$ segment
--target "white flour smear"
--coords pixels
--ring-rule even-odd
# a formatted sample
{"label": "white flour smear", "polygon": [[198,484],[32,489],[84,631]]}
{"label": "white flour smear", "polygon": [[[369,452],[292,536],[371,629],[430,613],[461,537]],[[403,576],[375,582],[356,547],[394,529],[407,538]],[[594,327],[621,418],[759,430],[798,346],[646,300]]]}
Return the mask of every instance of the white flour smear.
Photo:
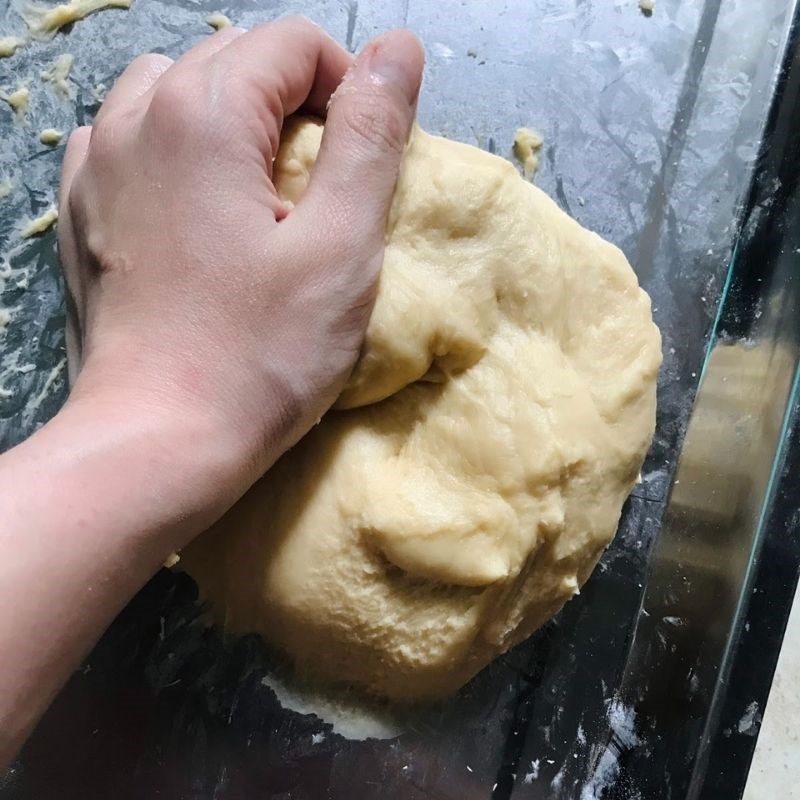
{"label": "white flour smear", "polygon": [[321,721],[332,725],[334,732],[349,740],[390,739],[402,734],[404,728],[389,710],[355,696],[331,689],[327,691],[313,687],[300,687],[275,674],[270,674],[261,679],[262,684],[270,687],[283,707],[301,714],[312,714],[318,717]]}
{"label": "white flour smear", "polygon": [[613,699],[609,705],[608,718],[613,736],[599,760],[593,774],[581,791],[580,800],[601,800],[605,791],[613,785],[619,774],[619,755],[639,745],[639,739],[635,729],[636,714],[633,708],[626,706],[618,699]]}

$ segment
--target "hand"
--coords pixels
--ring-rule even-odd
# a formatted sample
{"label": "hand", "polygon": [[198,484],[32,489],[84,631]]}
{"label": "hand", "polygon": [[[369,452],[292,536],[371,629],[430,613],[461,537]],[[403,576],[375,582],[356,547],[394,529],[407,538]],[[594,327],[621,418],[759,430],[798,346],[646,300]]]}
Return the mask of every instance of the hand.
{"label": "hand", "polygon": [[[143,56],[128,68],[109,95],[93,127],[80,129],[70,138],[62,175],[59,244],[72,302],[67,340],[73,389],[66,407],[29,439],[0,457],[0,500],[0,651],[15,654],[0,666],[0,768],[10,760],[55,693],[114,616],[167,557],[224,512],[335,400],[357,356],[370,312],[381,261],[386,218],[419,87],[423,53],[410,33],[391,33],[369,44],[355,62],[317,27],[301,19],[288,19],[247,32],[229,29],[217,33],[174,63],[160,55]],[[284,208],[271,185],[271,171],[284,117],[302,108],[324,116],[329,102],[323,145],[309,189],[294,209]]]}
{"label": "hand", "polygon": [[[60,203],[59,246],[74,307],[68,337],[73,402],[101,403],[130,420],[159,421],[158,430],[182,428],[186,436],[211,440],[234,477],[218,482],[227,488],[213,502],[214,514],[220,514],[328,409],[339,393],[357,358],[373,303],[382,257],[386,219],[403,151],[413,120],[423,61],[420,43],[409,32],[388,33],[369,44],[355,61],[319,28],[303,18],[289,18],[248,31],[228,28],[213,35],[175,62],[162,55],[144,55],[129,66],[108,96],[92,128],[79,128],[70,139],[64,161]],[[309,189],[294,209],[285,208],[270,183],[284,117],[301,109],[327,118],[320,154]]]}

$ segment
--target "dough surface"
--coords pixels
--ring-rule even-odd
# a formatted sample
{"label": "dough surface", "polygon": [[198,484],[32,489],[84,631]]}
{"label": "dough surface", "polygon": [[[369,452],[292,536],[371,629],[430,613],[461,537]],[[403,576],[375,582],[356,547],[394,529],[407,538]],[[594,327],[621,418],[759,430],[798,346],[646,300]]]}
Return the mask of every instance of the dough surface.
{"label": "dough surface", "polygon": [[[181,563],[197,580],[217,619],[234,633],[257,632],[290,656],[301,671],[402,701],[436,698],[457,690],[493,658],[529,636],[580,589],[615,532],[623,503],[634,484],[654,430],[656,377],[660,362],[660,337],[651,316],[649,299],[620,251],[576,223],[502,158],[415,130],[406,155],[391,210],[381,284],[362,355],[336,407],[217,524],[182,553]],[[296,203],[309,179],[323,129],[317,122],[302,119],[287,125],[275,169],[275,183],[282,198]]]}

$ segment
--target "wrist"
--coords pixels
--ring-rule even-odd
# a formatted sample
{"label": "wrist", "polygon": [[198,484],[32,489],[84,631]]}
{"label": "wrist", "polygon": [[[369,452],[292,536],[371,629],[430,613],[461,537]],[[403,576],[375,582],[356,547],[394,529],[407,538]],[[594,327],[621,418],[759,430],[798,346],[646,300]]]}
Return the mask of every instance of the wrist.
{"label": "wrist", "polygon": [[170,442],[179,439],[186,443],[185,456],[217,473],[222,470],[243,484],[242,492],[263,475],[276,459],[306,431],[309,425],[303,413],[307,404],[295,377],[299,369],[290,370],[277,358],[272,359],[266,376],[263,362],[248,369],[234,350],[227,350],[222,344],[205,342],[199,337],[191,349],[184,345],[160,350],[151,343],[132,342],[126,337],[105,335],[100,342],[95,342],[90,358],[83,364],[70,396],[70,403],[103,408],[103,417],[115,424],[128,421],[161,430]]}
{"label": "wrist", "polygon": [[244,457],[238,437],[226,429],[220,418],[205,407],[179,406],[165,397],[87,385],[79,379],[64,408],[40,433],[50,454],[49,461],[69,472],[86,488],[77,494],[88,498],[101,516],[108,513],[108,530],[156,545],[157,557],[179,548],[221,516],[253,482],[252,467]]}

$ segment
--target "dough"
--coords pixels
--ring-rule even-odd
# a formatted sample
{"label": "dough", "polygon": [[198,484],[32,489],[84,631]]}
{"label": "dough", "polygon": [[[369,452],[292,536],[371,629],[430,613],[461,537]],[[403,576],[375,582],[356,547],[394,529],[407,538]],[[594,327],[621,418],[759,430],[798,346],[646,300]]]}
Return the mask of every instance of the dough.
{"label": "dough", "polygon": [[[197,580],[217,619],[234,633],[257,632],[286,653],[305,674],[356,685],[398,701],[433,699],[455,691],[491,660],[531,634],[579,590],[615,532],[622,505],[635,482],[654,429],[656,375],[660,364],[660,335],[652,321],[649,301],[620,250],[579,226],[502,158],[415,130],[406,155],[391,211],[381,283],[362,355],[337,406],[216,525],[183,552],[181,563]],[[275,167],[275,183],[283,199],[296,203],[309,179],[323,128],[304,119],[287,125]]]}
{"label": "dough", "polygon": [[542,136],[537,132],[528,128],[520,128],[516,130],[513,146],[513,150],[516,157],[523,165],[523,173],[526,178],[532,178],[538,169],[539,161],[538,153],[541,149],[544,141]]}
{"label": "dough", "polygon": [[21,38],[13,36],[7,36],[3,37],[0,37],[0,58],[6,58],[12,56],[21,47],[25,44],[25,40]]}
{"label": "dough", "polygon": [[217,31],[231,26],[232,24],[230,19],[224,14],[220,12],[214,12],[206,17],[206,23]]}
{"label": "dough", "polygon": [[46,145],[53,146],[58,145],[63,137],[63,132],[57,130],[52,128],[48,128],[41,131],[39,138],[41,143]]}
{"label": "dough", "polygon": [[44,70],[40,73],[40,77],[44,80],[51,83],[56,91],[67,97],[71,94],[68,79],[74,62],[74,58],[69,52],[59,56],[48,69]]}
{"label": "dough", "polygon": [[29,29],[31,38],[46,39],[51,38],[63,27],[81,19],[97,11],[109,8],[130,8],[132,0],[69,0],[69,2],[54,6],[43,4],[29,0],[20,0],[17,5],[20,14],[25,21]]}
{"label": "dough", "polygon": [[55,206],[51,206],[43,214],[27,223],[21,231],[21,238],[27,239],[45,232],[54,225],[58,218],[58,210]]}
{"label": "dough", "polygon": [[27,85],[23,82],[15,91],[8,93],[0,91],[0,99],[6,102],[13,111],[18,122],[23,122],[29,105],[30,97],[30,92]]}

